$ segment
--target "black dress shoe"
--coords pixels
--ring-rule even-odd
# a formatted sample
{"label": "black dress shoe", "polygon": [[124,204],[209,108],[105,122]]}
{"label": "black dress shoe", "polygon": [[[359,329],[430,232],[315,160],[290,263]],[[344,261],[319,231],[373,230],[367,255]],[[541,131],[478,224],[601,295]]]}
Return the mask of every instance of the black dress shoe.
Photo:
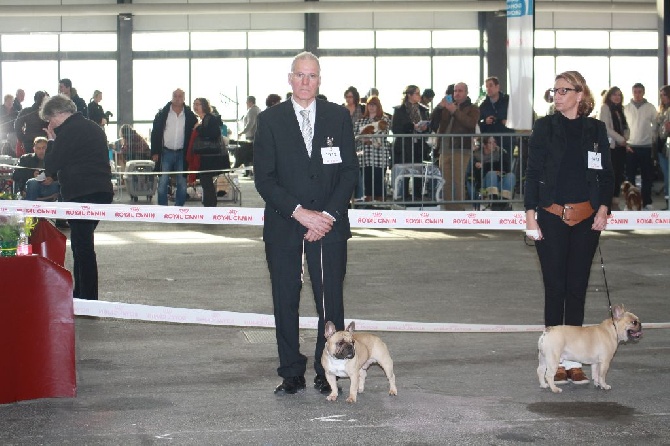
{"label": "black dress shoe", "polygon": [[298,376],[292,377],[284,378],[283,382],[275,388],[274,393],[284,392],[286,394],[295,394],[299,390],[306,389],[306,382],[304,376]]}
{"label": "black dress shoe", "polygon": [[319,375],[318,373],[315,377],[314,382],[314,387],[322,393],[325,394],[330,394],[332,390],[332,389],[325,376],[326,375]]}

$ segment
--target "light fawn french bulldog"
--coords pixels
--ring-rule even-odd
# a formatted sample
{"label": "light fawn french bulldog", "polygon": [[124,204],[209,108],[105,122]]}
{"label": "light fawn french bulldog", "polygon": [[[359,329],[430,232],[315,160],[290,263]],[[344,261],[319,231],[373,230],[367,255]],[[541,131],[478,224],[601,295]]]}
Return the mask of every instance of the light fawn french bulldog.
{"label": "light fawn french bulldog", "polygon": [[338,388],[336,382],[336,377],[350,377],[350,388],[349,395],[346,401],[350,403],[356,402],[357,393],[363,393],[367,370],[371,364],[377,363],[382,367],[389,381],[390,386],[389,395],[397,395],[397,391],[393,369],[393,363],[386,345],[379,337],[368,333],[354,333],[355,324],[352,320],[345,331],[337,331],[333,323],[328,321],[325,328],[326,345],[322,355],[321,362],[325,370],[326,378],[332,390],[326,399],[330,401],[336,401],[338,396]]}
{"label": "light fawn french bulldog", "polygon": [[550,387],[555,394],[563,391],[554,384],[554,377],[561,360],[566,359],[591,364],[592,379],[595,386],[607,390],[612,388],[605,381],[609,366],[620,342],[626,342],[630,340],[639,340],[642,335],[642,326],[638,317],[617,305],[612,308],[613,318],[606,319],[601,324],[587,327],[571,326],[556,326],[547,328],[540,337],[538,342],[539,362],[537,373],[541,388]]}

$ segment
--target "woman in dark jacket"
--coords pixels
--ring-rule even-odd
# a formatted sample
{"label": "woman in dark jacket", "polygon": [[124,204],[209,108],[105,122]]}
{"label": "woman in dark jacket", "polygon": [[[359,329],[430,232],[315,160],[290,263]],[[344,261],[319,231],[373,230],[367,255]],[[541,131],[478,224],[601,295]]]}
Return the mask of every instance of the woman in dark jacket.
{"label": "woman in dark jacket", "polygon": [[[405,90],[401,105],[394,107],[392,122],[392,134],[408,134],[425,133],[427,129],[428,112],[426,108],[420,105],[421,91],[417,85],[409,85]],[[423,162],[429,148],[424,138],[405,137],[395,137],[392,164],[419,164]],[[413,194],[409,194],[409,179],[405,179],[404,194],[406,198],[421,198],[422,178],[415,176],[413,184]]]}
{"label": "woman in dark jacket", "polygon": [[[593,258],[601,232],[605,229],[613,191],[613,171],[610,156],[610,147],[604,122],[588,117],[594,106],[593,97],[582,75],[575,71],[567,71],[556,76],[553,90],[556,113],[536,120],[530,142],[525,193],[526,224],[527,236],[534,240],[541,267],[545,292],[545,327],[560,325],[582,326],[583,322],[586,292]],[[556,384],[570,381],[576,384],[589,383],[579,363],[564,361],[557,370],[547,370],[546,374],[555,373]]]}
{"label": "woman in dark jacket", "polygon": [[[195,98],[193,105],[193,110],[198,117],[198,121],[193,130],[193,134],[190,141],[187,153],[188,170],[192,170],[213,171],[230,168],[230,161],[226,147],[221,143],[221,153],[213,155],[196,155],[193,151],[193,143],[196,138],[202,138],[213,141],[221,141],[221,132],[220,128],[222,124],[220,117],[213,114],[209,101],[204,98]],[[217,203],[216,189],[214,183],[214,177],[219,175],[221,172],[204,172],[199,174],[200,182],[203,190],[202,197],[204,207],[215,207]]]}
{"label": "woman in dark jacket", "polygon": [[[48,122],[47,133],[50,140],[45,157],[45,175],[59,180],[63,201],[86,203],[108,204],[112,202],[113,194],[106,136],[102,128],[78,113],[75,103],[67,96],[59,95],[46,99],[40,109],[40,118]],[[94,232],[99,220],[69,219],[71,246],[74,262],[73,274],[74,278],[73,297],[92,300],[98,300],[98,275],[96,255],[94,248]]]}
{"label": "woman in dark jacket", "polygon": [[88,105],[88,118],[103,128],[107,123],[107,121],[105,113],[101,105],[99,104],[102,99],[102,92],[98,90],[95,90],[93,96],[90,101]]}

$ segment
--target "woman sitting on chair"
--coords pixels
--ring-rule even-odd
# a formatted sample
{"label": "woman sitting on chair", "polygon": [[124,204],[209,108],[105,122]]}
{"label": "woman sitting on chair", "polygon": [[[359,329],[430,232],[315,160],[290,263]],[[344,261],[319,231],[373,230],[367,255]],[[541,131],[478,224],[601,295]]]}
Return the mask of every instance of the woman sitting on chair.
{"label": "woman sitting on chair", "polygon": [[492,201],[491,210],[509,210],[511,205],[500,199],[509,200],[513,199],[516,176],[510,171],[511,159],[509,154],[497,144],[497,139],[493,136],[483,137],[483,145],[474,148],[471,160],[466,171],[466,187],[471,200],[477,199],[480,189],[487,198]]}

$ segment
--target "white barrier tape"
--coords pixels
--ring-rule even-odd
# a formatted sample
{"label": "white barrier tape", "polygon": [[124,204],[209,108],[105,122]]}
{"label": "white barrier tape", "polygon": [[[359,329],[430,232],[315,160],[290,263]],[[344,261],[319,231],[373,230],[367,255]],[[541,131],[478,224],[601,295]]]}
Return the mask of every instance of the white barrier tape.
{"label": "white barrier tape", "polygon": [[[241,167],[239,168],[226,169],[204,170],[172,171],[167,172],[157,171],[112,171],[112,176],[125,175],[159,175],[166,174],[170,175],[177,174],[188,174],[211,173],[224,173],[233,174],[239,171],[251,171],[252,168]],[[45,168],[35,168],[16,165],[0,164],[0,169],[12,169],[10,170],[19,169],[42,170]]]}
{"label": "white barrier tape", "polygon": [[[78,316],[87,316],[118,319],[144,321],[223,326],[274,328],[274,316],[263,314],[165,307],[103,301],[95,301],[74,299],[74,314]],[[494,333],[539,332],[544,330],[544,325],[498,325],[478,324],[428,323],[393,321],[377,321],[356,319],[356,329],[367,331],[442,333],[446,332],[459,333]],[[307,329],[316,329],[318,321],[317,317],[300,317],[300,328]],[[644,323],[645,329],[654,328],[670,328],[670,323]]]}
{"label": "white barrier tape", "polygon": [[[16,211],[21,211],[30,216],[60,219],[88,219],[133,222],[182,223],[220,224],[263,225],[264,210],[260,208],[222,207],[187,207],[144,205],[106,204],[92,204],[65,202],[34,202],[22,200],[5,200],[0,203],[0,214]],[[525,230],[525,211],[453,211],[371,210],[353,209],[349,211],[350,225],[355,228],[449,229],[482,230]],[[614,211],[609,218],[606,230],[670,230],[670,211],[638,211],[632,212]]]}

